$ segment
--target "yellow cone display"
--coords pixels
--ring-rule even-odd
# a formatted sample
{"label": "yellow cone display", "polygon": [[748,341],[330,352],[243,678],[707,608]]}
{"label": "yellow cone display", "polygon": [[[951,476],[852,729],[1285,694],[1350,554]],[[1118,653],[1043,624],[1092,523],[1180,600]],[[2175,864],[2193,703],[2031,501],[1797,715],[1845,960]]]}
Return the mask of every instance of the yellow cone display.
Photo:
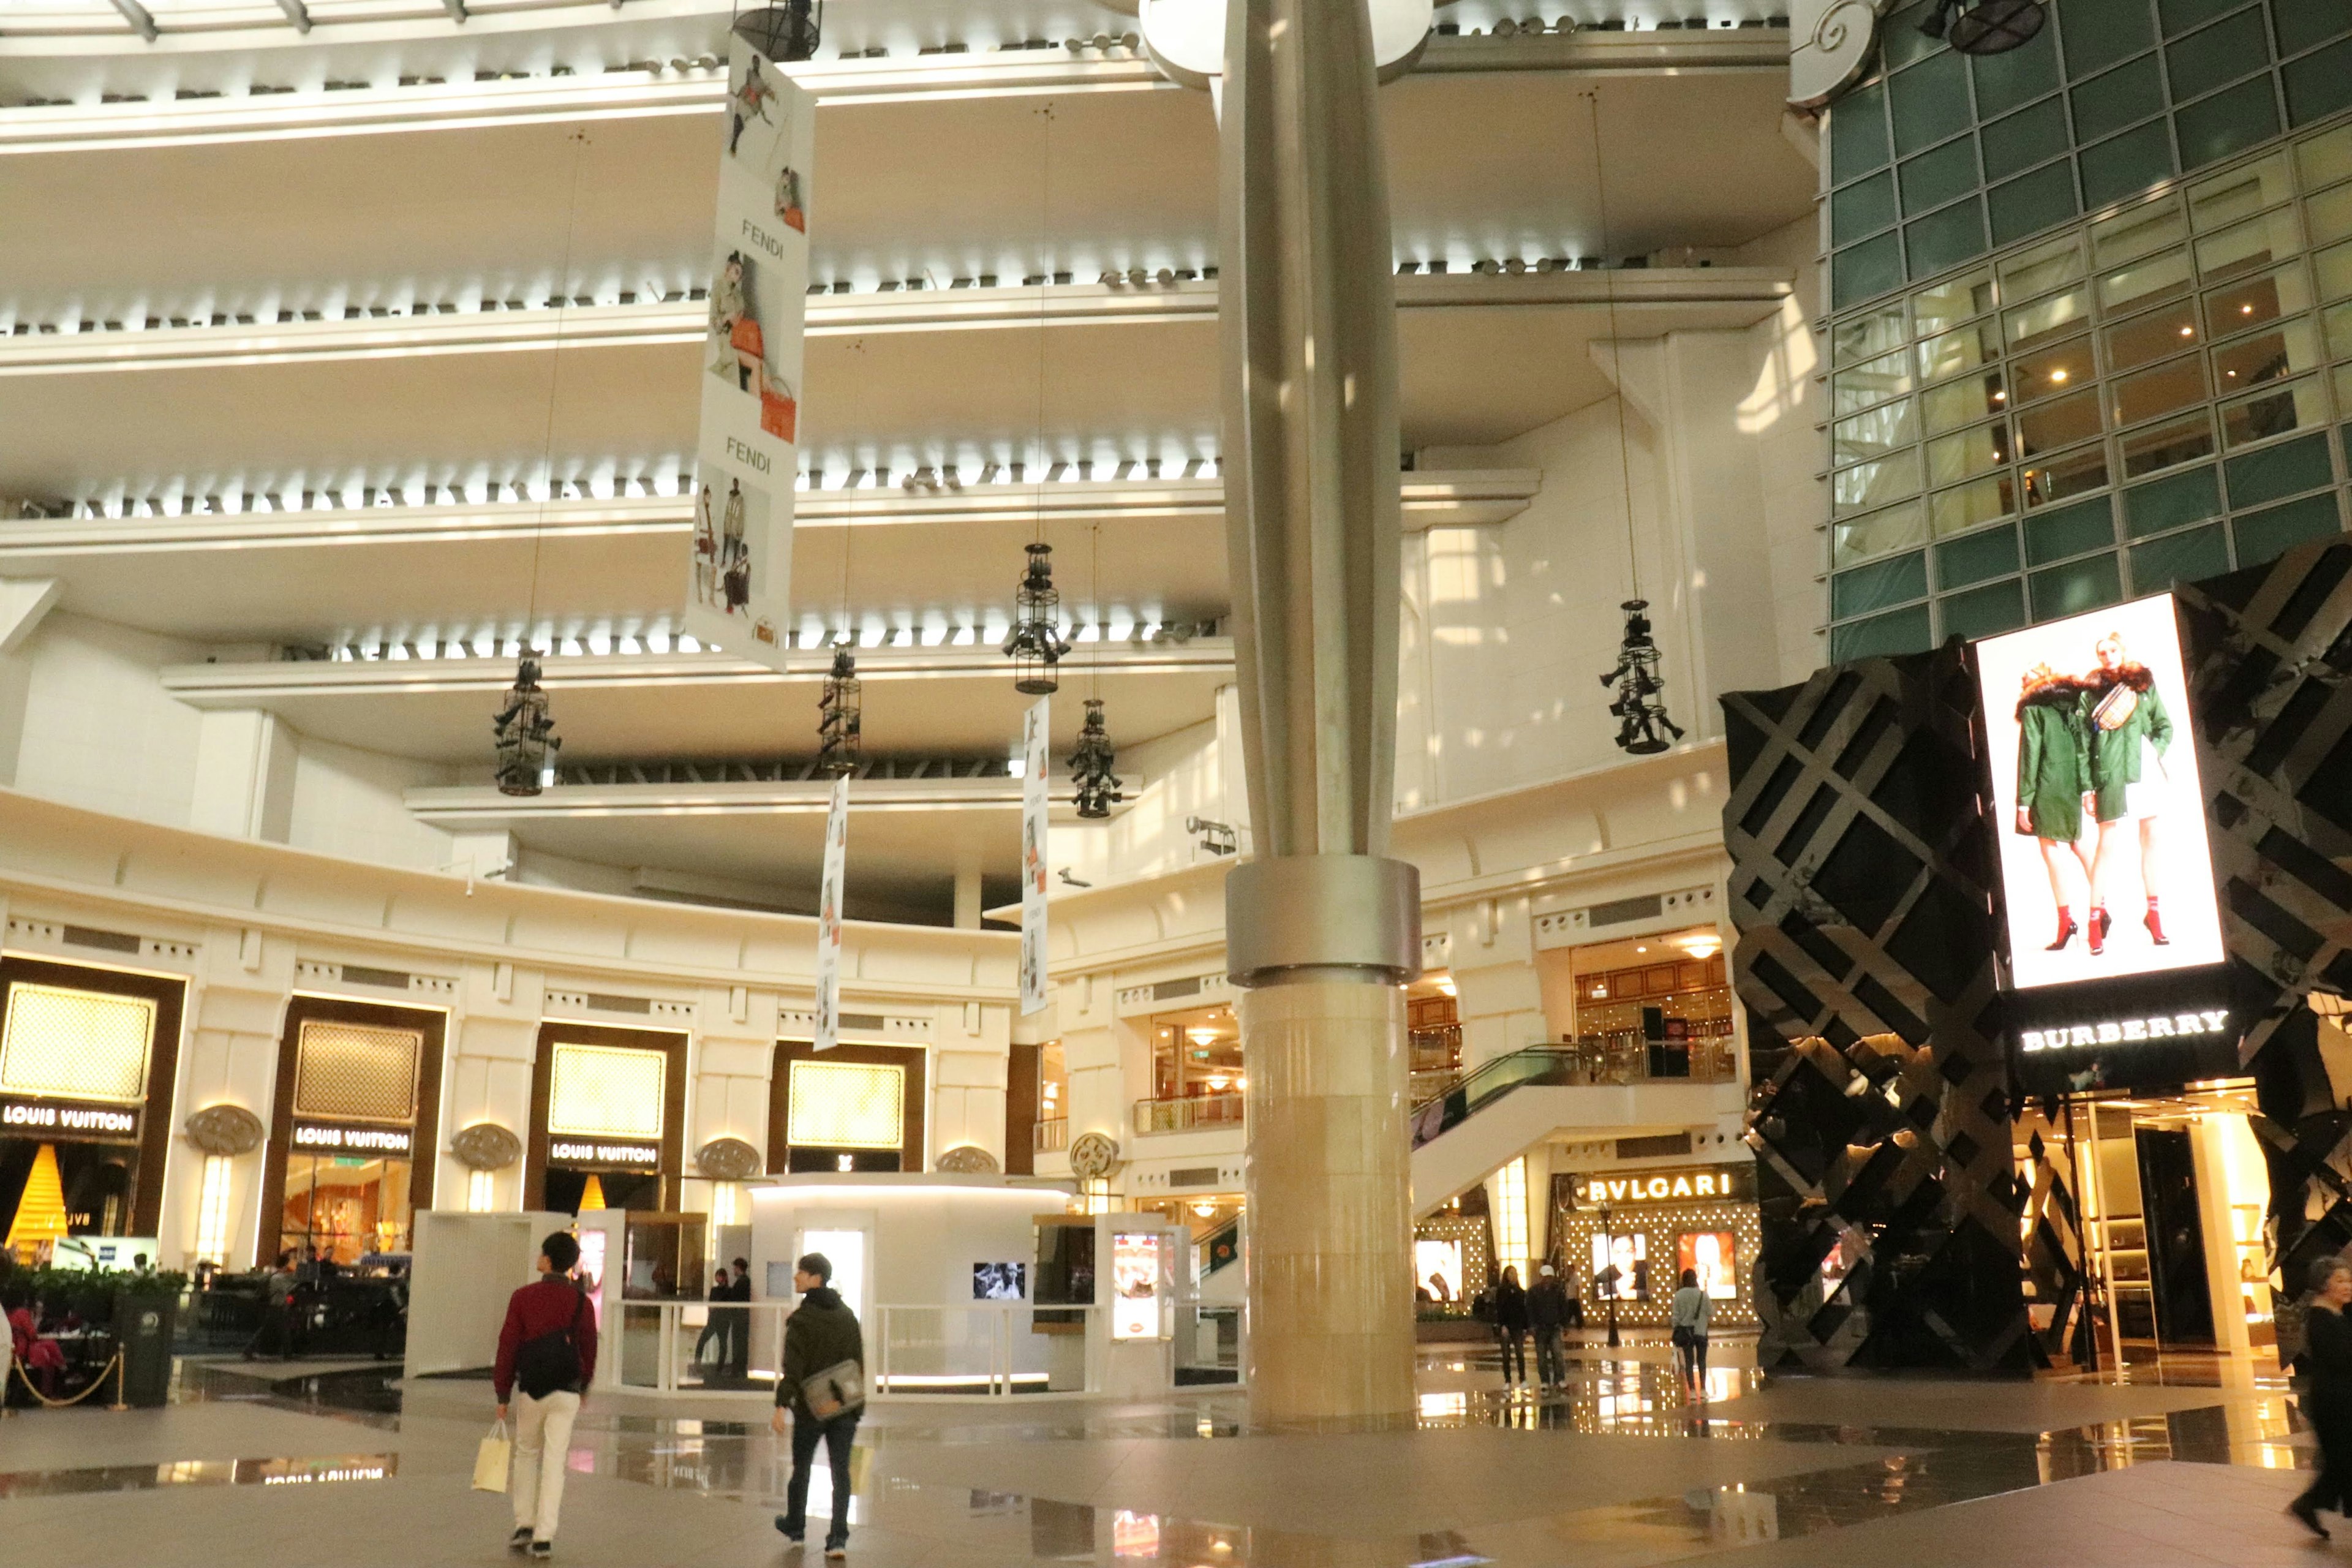
{"label": "yellow cone display", "polygon": [[37,1245],[68,1236],[68,1216],[63,1194],[61,1174],[54,1145],[43,1142],[37,1150],[17,1210],[7,1233],[5,1246],[29,1259]]}
{"label": "yellow cone display", "polygon": [[580,1212],[606,1209],[607,1205],[599,1176],[592,1173],[588,1177],[583,1191],[580,1205]]}

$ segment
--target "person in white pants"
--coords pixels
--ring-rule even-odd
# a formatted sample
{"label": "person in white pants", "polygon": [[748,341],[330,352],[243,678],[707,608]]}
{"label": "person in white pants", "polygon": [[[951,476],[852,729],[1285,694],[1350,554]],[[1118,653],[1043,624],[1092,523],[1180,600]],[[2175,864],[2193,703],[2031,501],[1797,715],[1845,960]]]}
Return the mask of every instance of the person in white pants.
{"label": "person in white pants", "polygon": [[570,1436],[586,1388],[593,1383],[597,1345],[595,1313],[583,1291],[570,1277],[579,1259],[579,1244],[569,1233],[556,1232],[544,1238],[538,1264],[541,1278],[512,1293],[500,1334],[494,1373],[499,1420],[507,1421],[511,1398],[515,1418],[514,1449],[509,1478],[515,1525],[509,1547],[541,1560],[551,1556],[563,1494]]}

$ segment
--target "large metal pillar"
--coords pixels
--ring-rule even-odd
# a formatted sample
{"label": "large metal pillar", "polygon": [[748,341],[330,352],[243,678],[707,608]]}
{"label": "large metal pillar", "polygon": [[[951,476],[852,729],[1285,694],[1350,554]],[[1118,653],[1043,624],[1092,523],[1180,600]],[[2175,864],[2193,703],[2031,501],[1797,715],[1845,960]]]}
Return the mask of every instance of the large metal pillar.
{"label": "large metal pillar", "polygon": [[1328,1426],[1409,1414],[1413,1407],[1407,1038],[1400,984],[1419,969],[1419,889],[1415,868],[1386,858],[1393,790],[1400,544],[1395,325],[1386,181],[1378,120],[1373,30],[1364,0],[1229,0],[1221,119],[1221,318],[1223,335],[1223,458],[1244,746],[1255,856],[1227,879],[1227,937],[1246,1066],[1248,1384],[1253,1420],[1266,1426]]}

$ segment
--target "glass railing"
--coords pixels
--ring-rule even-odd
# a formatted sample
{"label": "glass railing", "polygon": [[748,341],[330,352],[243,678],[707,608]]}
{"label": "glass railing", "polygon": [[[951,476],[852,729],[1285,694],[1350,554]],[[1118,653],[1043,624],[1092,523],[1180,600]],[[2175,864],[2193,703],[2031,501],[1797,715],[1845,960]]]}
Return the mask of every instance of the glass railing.
{"label": "glass railing", "polygon": [[1413,1146],[1419,1147],[1462,1122],[1487,1104],[1522,1085],[1570,1086],[1619,1086],[1643,1082],[1724,1082],[1738,1079],[1734,1037],[1729,1036],[1669,1042],[1648,1041],[1638,1035],[1587,1037],[1572,1043],[1531,1047],[1484,1063],[1425,1095],[1416,1095],[1412,1111]]}
{"label": "glass railing", "polygon": [[1068,1121],[1066,1117],[1037,1121],[1033,1127],[1034,1147],[1036,1152],[1056,1152],[1067,1150],[1069,1135]]}
{"label": "glass railing", "polygon": [[1139,1100],[1134,1103],[1134,1127],[1138,1134],[1167,1133],[1211,1127],[1239,1126],[1243,1121],[1244,1095],[1225,1093],[1170,1099]]}

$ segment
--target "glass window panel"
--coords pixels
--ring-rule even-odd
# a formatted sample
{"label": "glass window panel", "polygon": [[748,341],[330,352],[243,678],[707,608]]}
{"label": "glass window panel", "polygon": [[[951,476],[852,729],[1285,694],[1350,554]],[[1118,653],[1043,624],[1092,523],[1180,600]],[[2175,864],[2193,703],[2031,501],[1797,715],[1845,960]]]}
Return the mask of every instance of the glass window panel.
{"label": "glass window panel", "polygon": [[2174,119],[2182,168],[2195,169],[2236,153],[2276,135],[2280,130],[2273,79],[2267,72],[2175,111]]}
{"label": "glass window panel", "polygon": [[1896,605],[1924,597],[1927,592],[1927,554],[1923,552],[1913,552],[1832,575],[1832,616],[1840,619],[1875,613]]}
{"label": "glass window panel", "polygon": [[2093,259],[2095,267],[2106,268],[2174,245],[2185,245],[2189,231],[2178,196],[2168,196],[2156,201],[2143,203],[2091,226]]}
{"label": "glass window panel", "polygon": [[1832,428],[1832,463],[1839,466],[1883,458],[1894,449],[1915,442],[1918,435],[1916,409],[1913,400],[1904,398],[1837,423]]}
{"label": "glass window panel", "polygon": [[1919,151],[1968,128],[1972,117],[1964,56],[1945,49],[1888,78],[1895,149],[1899,155]]}
{"label": "glass window panel", "polygon": [[2341,531],[2336,496],[2332,492],[2309,497],[2257,513],[2239,516],[2231,521],[2241,567],[2263,563],[2299,543]]}
{"label": "glass window panel", "polygon": [[2024,110],[1984,125],[1980,130],[1985,170],[1990,178],[1999,179],[2029,168],[2066,151],[2071,143],[2063,102],[2053,97]]}
{"label": "glass window panel", "polygon": [[1920,487],[1917,451],[1906,450],[1888,458],[1838,472],[1832,476],[1833,512],[1839,517],[1875,508],[1916,494]]}
{"label": "glass window panel", "polygon": [[1923,651],[1932,645],[1928,608],[1924,604],[1903,610],[1832,627],[1832,660],[1841,662],[1855,659]]}
{"label": "glass window panel", "polygon": [[2160,592],[2178,582],[2192,582],[2230,570],[2228,545],[2222,527],[2219,523],[2175,534],[2133,548],[2129,553],[2134,593],[2144,595]]}
{"label": "glass window panel", "polygon": [[1971,639],[2013,629],[2027,624],[2021,581],[2012,577],[1940,600],[1938,606],[1946,637],[1958,636]]}
{"label": "glass window panel", "polygon": [[2084,552],[2109,547],[2114,542],[2112,502],[2106,498],[2053,509],[2029,519],[2025,525],[2025,552],[2028,563],[2038,566]]}
{"label": "glass window panel", "polygon": [[2325,315],[2325,327],[2329,358],[2352,358],[2352,301],[2330,307]]}
{"label": "glass window panel", "polygon": [[[2336,367],[2333,376],[2338,408],[2352,410],[2352,363]],[[2347,426],[2347,465],[2352,465],[2352,426]]]}
{"label": "glass window panel", "polygon": [[2012,407],[2022,407],[2049,397],[2064,395],[2089,384],[2093,377],[2091,339],[2084,334],[2015,360],[2011,366],[2011,392]]}
{"label": "glass window panel", "polygon": [[2009,461],[2009,433],[2005,426],[1997,423],[1932,441],[1926,447],[1931,485],[1943,485],[1974,478]]}
{"label": "glass window panel", "polygon": [[2326,436],[2316,434],[2260,449],[2231,458],[2225,464],[2230,502],[2233,510],[2244,510],[2330,484],[2334,476]]}
{"label": "glass window panel", "polygon": [[2134,538],[2143,537],[2219,516],[2222,513],[2217,469],[2210,467],[2186,472],[2133,489],[2125,493],[2126,531]]}
{"label": "glass window panel", "polygon": [[1907,337],[1904,313],[1900,305],[1872,311],[1838,322],[1832,330],[1832,364],[1841,369],[1901,348]]}
{"label": "glass window panel", "polygon": [[2249,217],[2286,201],[2294,192],[2284,151],[2189,187],[2189,205],[2194,228],[2200,233],[2207,233]]}
{"label": "glass window panel", "polygon": [[2108,313],[2189,292],[2193,272],[2186,248],[2165,252],[2102,275],[2098,284],[2101,305]]}
{"label": "glass window panel", "polygon": [[1911,275],[1922,276],[1943,271],[1983,254],[1989,246],[1979,202],[1969,198],[1906,226],[1904,237]]}
{"label": "glass window panel", "polygon": [[2208,399],[2211,394],[2201,358],[2192,354],[2110,382],[2107,388],[2113,422],[2119,427],[2162,416]]}
{"label": "glass window panel", "polygon": [[2318,378],[2311,378],[2225,405],[2221,409],[2225,447],[2235,448],[2273,437],[2326,423],[2326,393]]}
{"label": "glass window panel", "polygon": [[2069,76],[2079,77],[2139,52],[2155,43],[2153,19],[2147,0],[2066,0],[2063,7],[2056,7],[2056,24],[2063,33],[2063,51]]}
{"label": "glass window panel", "polygon": [[2352,7],[2343,0],[2273,0],[2273,8],[2282,53],[2291,54],[2352,29]]}
{"label": "glass window panel", "polygon": [[2045,621],[2084,613],[2118,602],[2123,597],[2119,561],[2112,552],[2033,574],[2030,581],[2031,598],[2035,620]]}
{"label": "glass window panel", "polygon": [[2239,11],[2233,16],[2175,41],[2165,49],[2167,68],[2175,100],[2190,100],[2264,67],[2269,61],[2268,41],[2261,7]]}
{"label": "glass window panel", "polygon": [[2208,292],[2202,301],[2208,339],[2221,339],[2308,309],[2313,301],[2300,265],[2291,263],[2270,272],[2242,280],[2225,289]]}
{"label": "glass window panel", "polygon": [[1992,322],[1984,321],[1923,342],[1917,348],[1921,383],[1925,384],[1983,367],[1998,360],[2000,351],[1997,330]]}
{"label": "glass window panel", "polygon": [[2292,122],[2298,125],[2310,123],[2352,105],[2352,37],[2286,64],[2280,73]]}
{"label": "glass window panel", "polygon": [[2239,392],[2316,367],[2321,361],[2316,326],[2306,317],[2234,341],[2212,353],[2215,387],[2222,394]]}
{"label": "glass window panel", "polygon": [[1927,533],[1925,507],[1916,500],[1888,510],[1834,524],[1832,539],[1832,567],[1837,570],[1896,550],[1916,548],[1926,542]]}
{"label": "glass window panel", "polygon": [[2085,205],[2095,208],[2142,192],[2173,174],[2170,135],[2165,121],[2158,120],[2110,139],[2084,148],[2078,157]]}
{"label": "glass window panel", "polygon": [[2352,182],[2307,199],[2305,209],[2310,240],[2317,245],[2352,236]]}
{"label": "glass window panel", "polygon": [[1911,296],[1916,331],[1922,336],[1942,331],[1987,312],[1994,303],[1991,276],[1988,269],[1979,269],[1926,289]]}
{"label": "glass window panel", "polygon": [[2071,218],[2080,212],[2075,192],[2074,169],[2070,162],[2061,161],[1991,189],[1986,195],[1992,238],[1996,245],[2008,244]]}
{"label": "glass window panel", "polygon": [[1975,188],[1979,183],[1973,139],[1961,137],[1902,163],[1897,172],[1905,213],[1927,212]]}
{"label": "glass window panel", "polygon": [[2096,387],[2089,386],[2070,396],[2045,401],[2019,415],[2016,423],[2016,455],[2021,458],[2030,458],[2097,436],[2101,429],[2101,398]]}
{"label": "glass window panel", "polygon": [[2352,175],[2352,123],[2305,139],[2296,145],[2295,157],[2301,182],[2305,189],[2313,189]]}
{"label": "glass window panel", "polygon": [[2288,206],[2196,242],[2198,268],[2204,281],[2210,283],[2261,269],[2302,251],[2300,224],[2293,208]]}
{"label": "glass window panel", "polygon": [[1833,374],[1832,380],[1832,416],[1840,417],[1912,390],[1913,382],[1909,371],[1910,354],[1902,351]]}
{"label": "glass window panel", "polygon": [[2003,300],[2021,300],[2083,278],[2085,274],[2080,236],[2068,235],[2032,247],[2000,263],[1999,270]]}
{"label": "glass window panel", "polygon": [[2334,300],[2352,294],[2352,245],[2342,245],[2320,253],[2315,259],[2318,295],[2322,300]]}
{"label": "glass window panel", "polygon": [[2007,403],[2001,372],[1995,370],[1932,388],[1922,395],[1924,428],[1928,435],[1941,434],[2003,411]]}
{"label": "glass window panel", "polygon": [[2017,572],[2020,566],[2019,546],[2015,526],[2002,526],[1958,538],[1937,545],[1934,552],[1937,587],[1942,590],[1952,590]]}
{"label": "glass window panel", "polygon": [[2197,340],[2196,311],[2192,302],[2184,299],[2166,308],[2134,317],[2106,329],[2101,336],[2106,366],[2110,374],[2134,368],[2194,345]]}
{"label": "glass window panel", "polygon": [[2200,408],[2193,415],[2136,430],[2120,441],[2124,478],[2135,479],[2210,456],[2215,449],[2210,412]]}
{"label": "glass window panel", "polygon": [[2239,6],[2244,0],[2158,0],[2158,16],[2165,36],[2172,37]]}
{"label": "glass window panel", "polygon": [[2090,315],[2090,289],[2085,285],[2004,313],[2004,329],[2012,353],[2034,347],[2047,341],[2054,333],[2074,330]]}
{"label": "glass window panel", "polygon": [[2088,143],[2160,112],[2163,103],[2161,75],[2156,56],[2150,55],[2075,87],[2070,96],[2078,139]]}
{"label": "glass window panel", "polygon": [[1833,106],[1830,111],[1830,152],[1832,179],[1842,184],[1887,164],[1891,157],[1885,112],[1885,89],[1883,82],[1858,89]]}
{"label": "glass window panel", "polygon": [[2104,444],[2095,444],[2068,452],[2057,454],[2042,460],[2038,466],[2021,468],[2021,477],[2026,504],[2030,509],[2054,503],[2104,487],[2109,482],[2107,458]]}
{"label": "glass window panel", "polygon": [[1832,243],[1846,244],[1893,226],[1898,216],[1894,175],[1884,172],[1837,190],[1831,198]]}
{"label": "glass window panel", "polygon": [[2046,26],[2023,47],[1996,55],[1973,58],[1969,63],[1980,117],[1991,118],[2051,92],[2061,84],[2054,29]]}
{"label": "glass window panel", "polygon": [[2015,489],[2011,477],[2005,472],[1960,488],[1937,493],[1929,500],[1932,531],[1938,540],[1969,531],[2012,513],[2016,510]]}
{"label": "glass window panel", "polygon": [[1842,309],[1898,288],[1904,279],[1901,248],[1897,236],[1892,233],[1836,251],[1832,260],[1833,307]]}

